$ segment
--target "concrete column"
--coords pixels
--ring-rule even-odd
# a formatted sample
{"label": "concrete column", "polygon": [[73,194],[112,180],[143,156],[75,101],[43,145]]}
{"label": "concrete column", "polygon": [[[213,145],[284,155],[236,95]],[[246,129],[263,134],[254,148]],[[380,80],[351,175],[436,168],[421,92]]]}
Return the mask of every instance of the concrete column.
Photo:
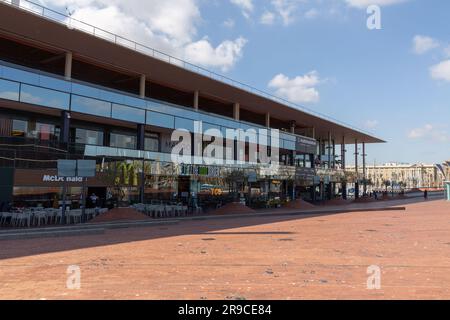
{"label": "concrete column", "polygon": [[140,123],[137,127],[137,149],[140,150],[144,150],[145,148],[145,125],[141,124]]}
{"label": "concrete column", "polygon": [[331,169],[332,167],[332,159],[331,161],[332,155],[332,148],[331,141],[332,139],[331,132],[328,132],[327,150],[328,158],[328,168]]}
{"label": "concrete column", "polygon": [[366,157],[365,142],[363,142],[362,145],[363,149],[363,153],[362,158],[363,156],[363,180],[364,178],[363,188],[364,196],[367,192],[367,187],[366,176],[367,174],[366,169]]}
{"label": "concrete column", "polygon": [[194,101],[193,106],[195,110],[199,110],[199,92],[197,89],[194,93]]}
{"label": "concrete column", "polygon": [[67,80],[71,80],[72,78],[72,64],[73,56],[71,52],[66,52],[65,61],[65,79]]}
{"label": "concrete column", "polygon": [[[296,199],[295,195],[296,183],[296,174],[294,174],[292,188],[292,200],[295,201]],[[291,123],[291,133],[294,134],[295,134],[296,124],[295,120],[294,122],[293,120]],[[292,152],[292,164],[295,168],[295,162],[296,154],[297,154],[295,150],[293,151]]]}
{"label": "concrete column", "polygon": [[270,128],[270,119],[271,121],[270,113],[266,113],[265,117],[266,127],[269,128]]}
{"label": "concrete column", "polygon": [[239,121],[240,119],[240,104],[238,103],[234,103],[233,110],[233,116],[235,120]]}
{"label": "concrete column", "polygon": [[358,154],[359,156],[358,147],[358,142],[359,141],[355,140],[355,171],[356,175],[355,192],[355,198],[358,199],[359,197],[359,184],[358,177],[359,173],[358,160]]}
{"label": "concrete column", "polygon": [[[343,137],[341,147],[341,157],[342,169],[344,172],[345,175],[346,163],[346,152],[345,137]],[[343,182],[345,183],[342,183],[342,197],[345,201],[347,198],[347,183]]]}
{"label": "concrete column", "polygon": [[146,97],[146,75],[141,75],[140,78],[140,89],[139,91],[141,99]]}
{"label": "concrete column", "polygon": [[[138,124],[137,129],[137,150],[141,150],[141,151],[145,150],[145,125],[143,124]],[[142,160],[142,171],[141,169],[139,188],[140,203],[144,203],[145,193],[145,160]]]}
{"label": "concrete column", "polygon": [[296,124],[296,122],[294,121],[291,122],[290,130],[292,134],[295,134]]}
{"label": "concrete column", "polygon": [[335,169],[336,169],[336,144],[334,138],[332,141],[332,168]]}
{"label": "concrete column", "polygon": [[67,111],[62,111],[61,114],[61,123],[60,138],[60,142],[63,144],[67,144],[69,143],[70,125],[70,121],[71,117],[69,112]]}
{"label": "concrete column", "polygon": [[342,169],[345,170],[346,168],[346,151],[345,138],[344,136],[342,141],[341,148],[341,155]]}

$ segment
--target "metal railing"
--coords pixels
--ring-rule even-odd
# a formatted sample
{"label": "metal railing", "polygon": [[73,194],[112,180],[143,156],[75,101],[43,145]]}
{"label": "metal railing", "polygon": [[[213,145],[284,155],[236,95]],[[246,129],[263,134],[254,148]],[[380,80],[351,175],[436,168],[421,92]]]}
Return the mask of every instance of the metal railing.
{"label": "metal railing", "polygon": [[11,3],[11,0],[0,0],[4,3],[32,13],[66,26],[70,29],[74,29],[87,33],[130,49],[168,63],[223,83],[260,96],[273,101],[310,114],[322,119],[333,122],[345,127],[373,136],[373,133],[358,128],[354,126],[324,114],[294,103],[287,100],[253,87],[197,65],[196,65],[162,52],[158,50],[110,32],[79,20],[75,19],[70,16],[31,1],[25,0],[20,0],[19,5]]}

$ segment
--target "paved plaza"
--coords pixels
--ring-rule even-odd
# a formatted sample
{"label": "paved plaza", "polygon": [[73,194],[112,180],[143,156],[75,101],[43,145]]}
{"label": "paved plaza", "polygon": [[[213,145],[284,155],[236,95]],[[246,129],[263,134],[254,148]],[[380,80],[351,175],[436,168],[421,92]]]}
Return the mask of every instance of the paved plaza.
{"label": "paved plaza", "polygon": [[[282,216],[183,221],[176,225],[158,226],[133,229],[107,230],[105,234],[58,238],[0,241],[0,298],[7,299],[450,299],[450,203],[439,200],[426,202],[421,199],[404,201],[407,211],[386,211],[356,212],[328,215]],[[368,290],[367,285],[369,265],[381,268],[380,289]],[[67,273],[69,265],[80,269],[80,289],[74,289],[68,281],[72,275]]]}

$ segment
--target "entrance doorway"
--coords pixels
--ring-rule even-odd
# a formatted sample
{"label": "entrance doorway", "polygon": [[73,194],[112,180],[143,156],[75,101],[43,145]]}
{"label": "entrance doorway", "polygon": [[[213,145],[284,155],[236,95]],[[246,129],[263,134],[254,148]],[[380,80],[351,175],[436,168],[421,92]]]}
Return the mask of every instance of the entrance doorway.
{"label": "entrance doorway", "polygon": [[178,181],[178,192],[179,196],[182,200],[184,203],[188,203],[190,195],[190,188],[191,178],[188,176],[179,176]]}
{"label": "entrance doorway", "polygon": [[[89,187],[88,189],[86,203],[88,208],[91,208],[96,206],[100,207],[104,207],[106,200],[107,188],[105,187]],[[97,203],[94,205],[91,199],[91,197],[94,193],[97,197]]]}

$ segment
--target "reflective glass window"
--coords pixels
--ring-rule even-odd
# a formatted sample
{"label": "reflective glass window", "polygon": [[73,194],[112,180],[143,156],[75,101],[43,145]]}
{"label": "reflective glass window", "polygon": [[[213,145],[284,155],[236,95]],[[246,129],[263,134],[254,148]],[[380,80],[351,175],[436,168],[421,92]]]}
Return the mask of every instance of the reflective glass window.
{"label": "reflective glass window", "polygon": [[145,136],[145,149],[146,151],[159,152],[159,135],[157,134],[151,133],[147,133]]}
{"label": "reflective glass window", "polygon": [[75,130],[75,142],[80,144],[95,145],[103,145],[104,135],[104,133],[100,131],[89,130],[85,129],[77,128]]}
{"label": "reflective glass window", "polygon": [[111,103],[94,99],[73,95],[72,98],[71,111],[74,111],[89,114],[95,115],[99,116],[110,117],[111,113]]}
{"label": "reflective glass window", "polygon": [[175,129],[184,129],[189,131],[192,132],[194,131],[194,121],[189,119],[182,118],[176,117],[175,120]]}
{"label": "reflective glass window", "polygon": [[20,101],[23,102],[48,107],[61,109],[68,110],[70,102],[70,95],[66,93],[56,91],[37,87],[23,84],[22,83],[20,97]]}
{"label": "reflective glass window", "polygon": [[40,86],[48,88],[66,92],[71,92],[71,82],[56,78],[41,75],[39,79],[39,84]]}
{"label": "reflective glass window", "polygon": [[96,88],[84,85],[77,83],[72,83],[72,93],[98,99],[100,98],[100,90]]}
{"label": "reflective glass window", "polygon": [[19,99],[19,83],[14,82],[1,79],[0,80],[0,98],[10,100],[18,101]]}
{"label": "reflective glass window", "polygon": [[52,124],[37,122],[32,121],[28,121],[28,128],[27,137],[39,140],[46,141],[54,141],[58,140],[60,133],[60,128]]}
{"label": "reflective glass window", "polygon": [[132,135],[116,133],[111,133],[110,136],[110,146],[112,147],[130,149],[136,149],[137,141],[137,137]]}
{"label": "reflective glass window", "polygon": [[139,123],[145,123],[145,110],[134,108],[116,104],[112,104],[112,117],[116,119],[125,120],[131,121]]}
{"label": "reflective glass window", "polygon": [[146,107],[146,102],[145,100],[129,96],[125,96],[124,94],[123,100],[123,104],[134,107],[136,107],[145,109]]}
{"label": "reflective glass window", "polygon": [[147,111],[147,119],[146,123],[150,125],[166,128],[170,128],[173,129],[174,127],[174,117],[169,115],[155,112],[151,111]]}
{"label": "reflective glass window", "polygon": [[3,77],[9,79],[26,83],[30,84],[39,85],[39,75],[37,74],[21,70],[5,66],[3,68]]}
{"label": "reflective glass window", "polygon": [[28,128],[28,122],[23,120],[18,120],[14,119],[12,122],[12,136],[17,137],[25,137],[27,136]]}

